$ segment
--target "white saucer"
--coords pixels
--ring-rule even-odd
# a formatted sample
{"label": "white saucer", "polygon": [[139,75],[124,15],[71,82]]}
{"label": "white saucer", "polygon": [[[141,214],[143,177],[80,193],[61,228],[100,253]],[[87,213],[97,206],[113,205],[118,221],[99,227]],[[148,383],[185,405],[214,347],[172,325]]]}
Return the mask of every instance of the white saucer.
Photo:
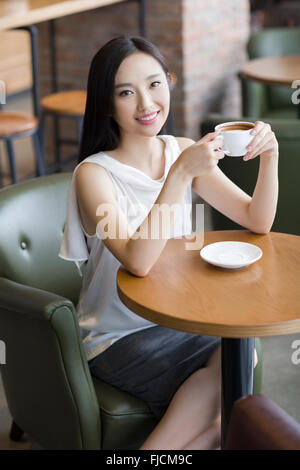
{"label": "white saucer", "polygon": [[218,242],[207,245],[200,252],[200,256],[207,262],[213,265],[229,269],[239,268],[247,266],[253,263],[262,257],[262,250],[255,245],[249,243],[232,241],[226,241],[222,242]]}

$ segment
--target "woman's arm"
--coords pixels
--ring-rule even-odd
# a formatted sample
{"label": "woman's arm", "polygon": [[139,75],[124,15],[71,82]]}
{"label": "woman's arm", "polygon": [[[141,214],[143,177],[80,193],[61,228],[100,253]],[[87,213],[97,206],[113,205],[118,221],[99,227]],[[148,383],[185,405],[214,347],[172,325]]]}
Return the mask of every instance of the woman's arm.
{"label": "woman's arm", "polygon": [[[119,207],[113,184],[105,169],[93,163],[85,163],[77,170],[76,181],[77,199],[83,226],[88,233],[97,235],[111,252],[129,272],[137,276],[141,277],[147,274],[160,255],[167,241],[166,237],[161,237],[162,227],[159,210],[164,203],[169,207],[180,203],[190,179],[180,166],[172,166],[168,174],[165,183],[149,214],[135,232],[131,233],[126,216]],[[172,225],[172,212],[170,217]],[[156,239],[151,235],[155,233]]]}
{"label": "woman's arm", "polygon": [[190,140],[180,148],[186,148],[171,167],[164,184],[150,212],[134,233],[130,232],[126,216],[119,207],[113,184],[106,170],[100,166],[92,163],[84,163],[77,169],[76,180],[77,199],[83,226],[88,234],[97,234],[106,246],[128,271],[140,277],[146,276],[159,257],[169,237],[169,228],[173,225],[176,214],[176,207],[180,205],[188,184],[196,175],[205,174],[217,165],[218,159],[224,157],[222,153],[215,150],[223,143],[219,140],[214,140],[212,136],[216,137],[216,133],[203,138],[192,146]]}
{"label": "woman's arm", "polygon": [[215,167],[212,172],[206,175],[194,178],[192,186],[193,190],[212,206],[232,220],[254,232],[259,233],[269,233],[275,217],[278,195],[278,144],[274,134],[268,124],[259,121],[255,123],[255,129],[256,135],[251,143],[251,149],[244,158],[245,161],[254,158],[260,154],[260,162],[258,178],[252,198],[236,185],[221,171],[219,167]]}
{"label": "woman's arm", "polygon": [[259,172],[254,192],[249,207],[249,216],[252,226],[256,227],[259,233],[268,233],[271,229],[276,213],[278,197],[278,155],[275,154],[269,158],[260,158]]}

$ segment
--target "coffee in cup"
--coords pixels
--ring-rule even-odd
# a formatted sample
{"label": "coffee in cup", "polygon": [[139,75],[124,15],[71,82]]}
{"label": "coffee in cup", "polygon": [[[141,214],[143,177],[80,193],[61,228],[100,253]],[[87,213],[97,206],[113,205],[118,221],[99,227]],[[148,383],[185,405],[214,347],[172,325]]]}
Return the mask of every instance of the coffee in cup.
{"label": "coffee in cup", "polygon": [[220,124],[215,127],[215,131],[220,131],[220,135],[223,139],[224,142],[222,150],[226,155],[234,157],[244,156],[247,152],[246,148],[252,140],[254,136],[250,133],[254,126],[254,123],[241,121],[237,121],[235,122],[227,122]]}

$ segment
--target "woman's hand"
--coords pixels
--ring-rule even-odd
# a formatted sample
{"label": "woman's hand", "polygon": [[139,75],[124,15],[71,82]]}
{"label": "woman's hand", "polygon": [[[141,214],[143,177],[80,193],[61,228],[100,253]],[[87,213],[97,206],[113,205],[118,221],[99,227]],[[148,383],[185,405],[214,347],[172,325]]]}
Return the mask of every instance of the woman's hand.
{"label": "woman's hand", "polygon": [[242,159],[246,161],[255,158],[259,155],[263,158],[267,158],[278,157],[278,143],[275,135],[271,128],[270,124],[265,123],[261,121],[256,121],[254,127],[250,133],[256,135],[247,147],[247,154]]}
{"label": "woman's hand", "polygon": [[217,166],[220,159],[224,158],[225,154],[222,150],[223,143],[223,139],[218,139],[219,131],[208,133],[197,142],[187,147],[180,155],[176,161],[175,164],[180,166],[183,172],[191,179],[198,176],[201,176],[208,173]]}

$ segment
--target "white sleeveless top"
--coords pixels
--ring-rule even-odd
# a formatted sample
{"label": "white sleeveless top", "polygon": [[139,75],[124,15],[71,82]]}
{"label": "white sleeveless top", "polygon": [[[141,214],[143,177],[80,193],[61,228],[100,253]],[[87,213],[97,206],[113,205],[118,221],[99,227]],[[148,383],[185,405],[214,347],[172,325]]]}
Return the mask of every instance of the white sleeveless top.
{"label": "white sleeveless top", "polygon": [[[66,260],[75,262],[83,281],[78,303],[76,309],[87,360],[90,360],[102,352],[116,341],[124,336],[143,329],[155,326],[155,324],[137,315],[131,311],[120,301],[116,286],[116,276],[120,263],[106,247],[96,233],[90,237],[83,229],[76,197],[75,180],[76,171],[82,163],[87,162],[95,163],[105,168],[115,185],[119,204],[126,216],[133,234],[151,210],[162,188],[170,168],[181,153],[178,143],[175,137],[167,135],[157,137],[165,141],[165,169],[163,177],[158,180],[154,180],[144,173],[134,167],[124,164],[102,152],[90,156],[77,165],[73,174],[68,196],[68,206],[66,223],[63,238],[58,256]],[[171,232],[170,238],[192,234],[191,212],[192,208],[192,191],[190,182],[184,195]],[[82,265],[84,265],[84,274],[82,274]]]}

